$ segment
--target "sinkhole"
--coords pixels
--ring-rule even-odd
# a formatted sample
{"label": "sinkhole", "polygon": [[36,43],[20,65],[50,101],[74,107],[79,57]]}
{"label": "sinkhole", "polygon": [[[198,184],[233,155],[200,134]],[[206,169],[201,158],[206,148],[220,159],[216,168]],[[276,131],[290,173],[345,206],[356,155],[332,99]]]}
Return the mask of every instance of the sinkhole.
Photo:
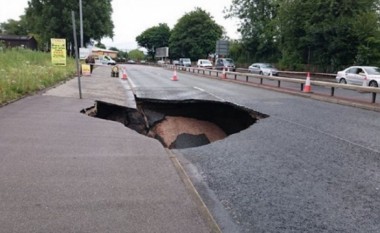
{"label": "sinkhole", "polygon": [[234,134],[248,128],[258,120],[269,116],[244,107],[227,102],[223,102],[204,100],[169,100],[147,99],[140,99],[136,98],[136,103],[137,109],[122,106],[100,101],[96,101],[94,106],[82,110],[81,112],[93,117],[119,122],[141,134],[154,138],[160,141],[164,147],[171,149],[181,149],[205,145],[215,141],[223,139],[232,134]]}

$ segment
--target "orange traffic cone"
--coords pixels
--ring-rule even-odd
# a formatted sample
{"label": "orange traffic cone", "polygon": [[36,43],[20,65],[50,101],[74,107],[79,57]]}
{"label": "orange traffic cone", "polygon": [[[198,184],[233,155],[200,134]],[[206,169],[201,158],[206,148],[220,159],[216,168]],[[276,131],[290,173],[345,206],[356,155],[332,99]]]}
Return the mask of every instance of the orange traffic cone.
{"label": "orange traffic cone", "polygon": [[310,72],[307,72],[307,77],[305,83],[305,85],[303,89],[303,92],[311,92],[310,77]]}
{"label": "orange traffic cone", "polygon": [[122,73],[122,78],[123,80],[127,80],[128,76],[127,78],[126,68],[124,67],[123,67],[122,71],[123,75]]}
{"label": "orange traffic cone", "polygon": [[177,73],[176,70],[174,70],[173,75],[171,79],[173,81],[178,81]]}
{"label": "orange traffic cone", "polygon": [[228,78],[226,76],[226,72],[225,68],[223,68],[222,77],[224,79]]}

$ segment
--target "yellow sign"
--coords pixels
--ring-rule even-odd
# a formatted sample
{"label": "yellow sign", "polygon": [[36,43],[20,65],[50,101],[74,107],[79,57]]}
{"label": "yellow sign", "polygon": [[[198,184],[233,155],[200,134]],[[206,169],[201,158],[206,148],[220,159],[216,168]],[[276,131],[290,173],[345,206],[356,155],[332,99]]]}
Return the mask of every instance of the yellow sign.
{"label": "yellow sign", "polygon": [[82,75],[85,76],[91,76],[91,70],[90,65],[86,64],[82,64]]}
{"label": "yellow sign", "polygon": [[66,66],[66,39],[51,38],[51,53],[52,63],[53,65],[62,66]]}

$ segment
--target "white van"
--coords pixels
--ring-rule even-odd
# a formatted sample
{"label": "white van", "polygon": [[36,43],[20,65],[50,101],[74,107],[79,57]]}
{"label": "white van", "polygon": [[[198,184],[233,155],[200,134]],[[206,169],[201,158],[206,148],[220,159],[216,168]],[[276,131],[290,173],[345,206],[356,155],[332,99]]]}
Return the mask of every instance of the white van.
{"label": "white van", "polygon": [[104,55],[100,55],[95,58],[95,64],[100,65],[116,65],[116,61],[113,60],[110,56]]}

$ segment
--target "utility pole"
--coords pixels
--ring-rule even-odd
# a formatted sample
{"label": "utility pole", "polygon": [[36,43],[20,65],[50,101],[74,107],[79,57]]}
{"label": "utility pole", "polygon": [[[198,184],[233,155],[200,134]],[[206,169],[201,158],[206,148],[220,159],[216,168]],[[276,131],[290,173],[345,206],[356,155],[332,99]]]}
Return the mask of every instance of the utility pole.
{"label": "utility pole", "polygon": [[83,48],[84,44],[83,39],[84,41],[83,36],[83,22],[82,7],[82,0],[79,0],[79,5],[80,21],[80,47]]}

